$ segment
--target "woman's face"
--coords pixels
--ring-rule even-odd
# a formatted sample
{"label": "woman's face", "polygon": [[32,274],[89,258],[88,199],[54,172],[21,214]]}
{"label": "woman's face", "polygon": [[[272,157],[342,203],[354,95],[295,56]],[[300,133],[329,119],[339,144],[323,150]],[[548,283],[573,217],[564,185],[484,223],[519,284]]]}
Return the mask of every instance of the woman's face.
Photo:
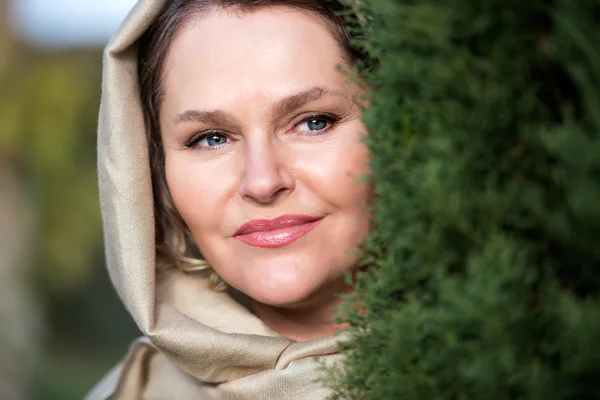
{"label": "woman's face", "polygon": [[344,61],[341,50],[323,21],[308,13],[285,7],[263,9],[249,13],[214,12],[193,21],[183,29],[173,42],[165,69],[165,95],[159,116],[165,155],[167,183],[175,204],[205,258],[224,281],[261,303],[288,307],[309,302],[338,284],[345,271],[354,267],[357,260],[356,246],[368,235],[368,207],[371,191],[369,184],[358,182],[358,178],[368,173],[368,151],[360,139],[365,133],[360,111],[352,100],[360,91],[337,69]]}

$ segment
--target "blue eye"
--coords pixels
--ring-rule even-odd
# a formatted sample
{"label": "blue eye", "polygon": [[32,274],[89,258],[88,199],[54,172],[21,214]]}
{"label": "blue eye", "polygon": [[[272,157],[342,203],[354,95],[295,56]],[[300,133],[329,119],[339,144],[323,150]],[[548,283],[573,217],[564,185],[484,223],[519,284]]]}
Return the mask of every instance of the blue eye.
{"label": "blue eye", "polygon": [[319,131],[325,129],[328,125],[328,121],[324,119],[321,119],[315,118],[307,121],[307,126],[309,130],[314,131]]}
{"label": "blue eye", "polygon": [[205,139],[208,146],[216,146],[224,144],[227,142],[227,137],[223,135],[219,134],[214,134],[207,136]]}
{"label": "blue eye", "polygon": [[185,145],[187,148],[208,149],[218,147],[226,144],[229,142],[229,138],[227,134],[213,131],[213,132],[208,131],[197,135],[190,139]]}
{"label": "blue eye", "polygon": [[340,121],[340,117],[330,114],[320,113],[307,116],[295,124],[296,131],[301,131],[298,133],[302,133],[308,135],[319,135],[323,134],[327,132],[339,121]]}

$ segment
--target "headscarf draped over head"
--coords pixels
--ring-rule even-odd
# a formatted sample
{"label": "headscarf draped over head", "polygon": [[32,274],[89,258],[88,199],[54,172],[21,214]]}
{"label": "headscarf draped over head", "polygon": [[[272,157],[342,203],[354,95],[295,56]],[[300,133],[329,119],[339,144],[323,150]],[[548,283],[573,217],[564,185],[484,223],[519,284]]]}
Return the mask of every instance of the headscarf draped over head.
{"label": "headscarf draped over head", "polygon": [[106,48],[103,60],[102,99],[99,118],[98,151],[99,187],[109,274],[116,290],[144,336],[134,342],[125,358],[88,394],[87,399],[301,399],[325,399],[329,393],[320,380],[322,371],[315,359],[322,355],[327,363],[340,361],[341,356],[337,354],[340,337],[333,336],[306,342],[297,342],[285,338],[270,329],[257,317],[227,293],[212,290],[205,279],[174,270],[156,273],[153,201],[149,156],[138,82],[137,41],[157,17],[167,0],[141,0],[136,4]]}

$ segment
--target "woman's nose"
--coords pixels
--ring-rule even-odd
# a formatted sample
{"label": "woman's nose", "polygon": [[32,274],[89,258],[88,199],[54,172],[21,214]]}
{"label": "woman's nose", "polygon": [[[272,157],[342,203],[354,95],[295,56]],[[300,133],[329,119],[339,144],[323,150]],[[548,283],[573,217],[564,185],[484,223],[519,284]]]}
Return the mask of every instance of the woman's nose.
{"label": "woman's nose", "polygon": [[294,186],[294,179],[287,166],[286,161],[277,145],[264,138],[264,140],[249,141],[245,151],[245,170],[240,185],[240,193],[244,199],[257,203],[264,204],[273,202],[293,190]]}

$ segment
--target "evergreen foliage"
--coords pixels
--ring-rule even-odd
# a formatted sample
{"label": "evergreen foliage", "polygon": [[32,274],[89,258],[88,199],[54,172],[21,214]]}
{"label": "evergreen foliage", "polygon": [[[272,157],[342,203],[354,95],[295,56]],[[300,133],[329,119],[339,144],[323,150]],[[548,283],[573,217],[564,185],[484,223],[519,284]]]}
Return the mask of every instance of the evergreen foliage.
{"label": "evergreen foliage", "polygon": [[353,325],[345,371],[338,371],[331,382],[341,399],[600,399],[600,44],[600,1],[596,0],[412,0],[347,0],[361,13],[365,38],[360,43],[377,64],[361,66],[372,87],[371,105],[363,117],[370,131],[368,143],[372,151],[377,199],[374,205],[373,234],[366,244],[365,263],[377,266],[360,276],[342,316]]}

